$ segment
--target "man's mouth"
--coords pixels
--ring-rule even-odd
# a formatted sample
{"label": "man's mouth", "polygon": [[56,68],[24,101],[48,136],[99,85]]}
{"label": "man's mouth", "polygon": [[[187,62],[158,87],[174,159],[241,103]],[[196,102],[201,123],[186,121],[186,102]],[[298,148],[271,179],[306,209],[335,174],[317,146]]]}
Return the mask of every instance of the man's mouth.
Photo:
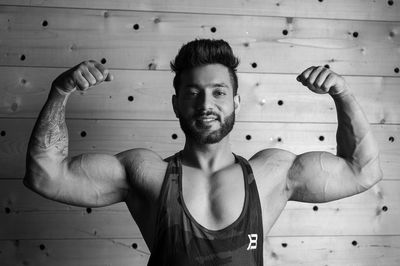
{"label": "man's mouth", "polygon": [[200,116],[196,118],[196,120],[204,122],[211,122],[217,120],[218,117],[213,115],[208,115],[210,116]]}

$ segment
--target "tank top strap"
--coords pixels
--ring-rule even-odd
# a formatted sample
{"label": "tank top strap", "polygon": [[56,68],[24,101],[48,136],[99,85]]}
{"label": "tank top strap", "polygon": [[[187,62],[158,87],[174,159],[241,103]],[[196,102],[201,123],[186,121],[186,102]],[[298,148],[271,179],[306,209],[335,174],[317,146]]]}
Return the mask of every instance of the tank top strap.
{"label": "tank top strap", "polygon": [[246,159],[241,156],[234,154],[236,160],[242,167],[244,173],[244,177],[246,180],[248,184],[249,184],[253,183],[254,179],[254,175],[250,164]]}

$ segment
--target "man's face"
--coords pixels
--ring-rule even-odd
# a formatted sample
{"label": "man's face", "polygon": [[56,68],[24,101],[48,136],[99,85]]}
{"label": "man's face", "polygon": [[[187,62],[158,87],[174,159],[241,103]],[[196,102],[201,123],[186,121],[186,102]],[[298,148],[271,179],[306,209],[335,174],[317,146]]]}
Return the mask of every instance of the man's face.
{"label": "man's face", "polygon": [[182,73],[179,91],[179,95],[173,97],[173,104],[175,113],[179,119],[181,127],[187,138],[190,138],[196,142],[202,144],[210,144],[219,142],[232,130],[235,119],[235,111],[239,105],[239,95],[234,96],[230,75],[227,68],[220,64],[211,64],[188,70]]}

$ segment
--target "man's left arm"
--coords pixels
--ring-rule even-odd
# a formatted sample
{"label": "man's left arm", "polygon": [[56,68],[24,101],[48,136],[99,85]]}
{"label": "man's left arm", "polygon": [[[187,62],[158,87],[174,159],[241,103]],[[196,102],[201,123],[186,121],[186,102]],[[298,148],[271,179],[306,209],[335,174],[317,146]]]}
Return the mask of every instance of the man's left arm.
{"label": "man's left arm", "polygon": [[287,183],[290,193],[290,200],[306,202],[325,202],[351,196],[365,191],[382,179],[382,172],[380,167],[378,146],[365,116],[354,96],[349,90],[343,77],[324,67],[312,67],[307,69],[297,77],[298,81],[315,93],[327,93],[332,96],[337,109],[338,125],[336,138],[337,142],[337,156],[327,152],[309,152],[296,156],[288,174]]}

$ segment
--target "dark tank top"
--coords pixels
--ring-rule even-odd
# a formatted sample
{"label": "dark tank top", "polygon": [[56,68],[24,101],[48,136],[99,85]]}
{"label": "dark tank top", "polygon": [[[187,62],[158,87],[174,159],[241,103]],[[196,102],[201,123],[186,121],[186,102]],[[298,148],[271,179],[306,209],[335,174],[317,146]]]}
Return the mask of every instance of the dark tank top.
{"label": "dark tank top", "polygon": [[249,163],[242,157],[235,155],[236,163],[239,163],[243,171],[245,190],[245,198],[242,211],[238,219],[228,226],[219,230],[210,230],[202,226],[192,217],[183,201],[182,190],[182,184],[181,153],[179,152],[165,160],[169,163],[160,193],[154,242],[148,265],[153,266],[169,265],[174,266],[211,265],[263,266],[263,233],[261,207],[255,180]]}

